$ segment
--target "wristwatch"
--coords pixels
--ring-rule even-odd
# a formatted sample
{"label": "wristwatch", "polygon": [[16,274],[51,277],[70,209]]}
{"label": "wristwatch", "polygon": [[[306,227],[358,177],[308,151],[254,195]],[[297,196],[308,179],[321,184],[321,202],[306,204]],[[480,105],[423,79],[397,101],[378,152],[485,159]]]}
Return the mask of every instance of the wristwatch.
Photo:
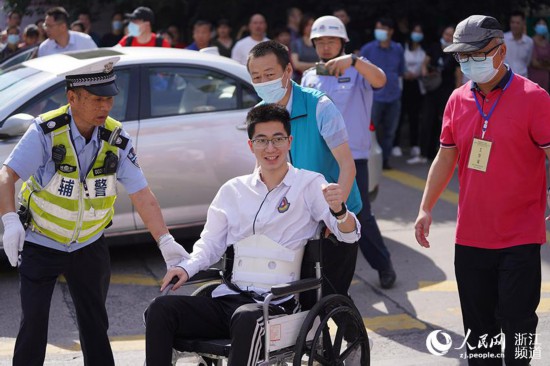
{"label": "wristwatch", "polygon": [[337,218],[337,217],[342,215],[346,213],[347,212],[347,208],[345,204],[345,203],[342,202],[341,210],[337,212],[333,211],[329,206],[329,210],[332,215]]}
{"label": "wristwatch", "polygon": [[357,56],[356,55],[352,53],[351,56],[351,66],[354,67],[355,67],[355,65],[357,60]]}

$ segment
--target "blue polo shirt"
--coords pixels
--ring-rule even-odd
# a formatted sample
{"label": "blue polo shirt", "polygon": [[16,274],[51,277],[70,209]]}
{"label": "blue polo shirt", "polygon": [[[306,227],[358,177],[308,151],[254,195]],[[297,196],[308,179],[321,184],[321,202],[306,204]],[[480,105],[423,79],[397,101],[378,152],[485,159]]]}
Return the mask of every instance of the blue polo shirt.
{"label": "blue polo shirt", "polygon": [[[25,181],[34,175],[38,183],[45,186],[55,174],[55,164],[52,159],[52,137],[45,134],[38,124],[42,122],[40,118],[36,118],[4,163],[16,172],[21,179]],[[119,163],[117,169],[117,179],[124,187],[128,194],[133,194],[146,187],[147,182],[137,162],[131,139],[125,149],[119,151]],[[77,152],[81,178],[84,179],[88,172],[99,149],[100,143],[97,126],[88,144],[78,130],[73,120],[71,118],[70,131],[76,153]],[[74,243],[69,246],[64,245],[38,233],[27,229],[25,240],[54,249],[65,251],[74,251],[92,243],[100,237],[101,233],[82,243]],[[124,130],[122,136],[130,138]]]}
{"label": "blue polo shirt", "polygon": [[379,41],[375,40],[368,43],[361,48],[360,54],[385,72],[387,80],[386,85],[382,88],[375,90],[374,95],[374,101],[379,102],[392,102],[401,98],[401,88],[399,79],[403,74],[405,70],[404,51],[402,46],[398,43],[391,41],[389,47],[385,48],[381,47]]}

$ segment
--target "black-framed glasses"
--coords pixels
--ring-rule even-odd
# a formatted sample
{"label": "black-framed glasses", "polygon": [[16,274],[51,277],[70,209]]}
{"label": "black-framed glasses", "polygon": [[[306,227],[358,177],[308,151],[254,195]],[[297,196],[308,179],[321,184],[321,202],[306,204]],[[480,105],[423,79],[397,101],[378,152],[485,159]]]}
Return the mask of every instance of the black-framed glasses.
{"label": "black-framed glasses", "polygon": [[278,136],[280,137],[275,137],[271,139],[263,138],[259,138],[251,140],[252,143],[255,148],[267,148],[270,142],[275,147],[280,147],[284,146],[286,142],[289,138],[288,136]]}
{"label": "black-framed glasses", "polygon": [[472,53],[454,53],[454,57],[457,62],[462,63],[467,62],[470,58],[475,62],[482,62],[486,60],[488,54],[492,52],[494,50],[502,45],[502,43],[500,43],[495,46],[486,52],[479,51]]}

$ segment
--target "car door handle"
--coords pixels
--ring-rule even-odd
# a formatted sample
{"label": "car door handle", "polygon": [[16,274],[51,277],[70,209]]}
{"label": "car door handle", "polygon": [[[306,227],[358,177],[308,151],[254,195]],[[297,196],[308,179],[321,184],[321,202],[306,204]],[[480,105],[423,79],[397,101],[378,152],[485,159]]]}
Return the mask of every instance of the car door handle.
{"label": "car door handle", "polygon": [[247,130],[247,124],[245,123],[238,125],[235,127],[239,130]]}

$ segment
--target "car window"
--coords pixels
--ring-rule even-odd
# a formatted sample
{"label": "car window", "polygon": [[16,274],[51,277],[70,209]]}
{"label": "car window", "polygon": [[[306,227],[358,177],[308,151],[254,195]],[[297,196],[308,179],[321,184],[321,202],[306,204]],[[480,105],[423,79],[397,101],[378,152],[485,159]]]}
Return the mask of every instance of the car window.
{"label": "car window", "polygon": [[23,51],[18,52],[14,54],[0,63],[0,70],[3,70],[8,68],[14,65],[19,64],[30,59],[34,57],[37,51],[37,47],[33,47]]}
{"label": "car window", "polygon": [[[26,113],[36,117],[37,116],[48,111],[56,109],[67,104],[66,92],[65,87],[65,83],[61,83],[50,89],[33,99],[18,112]],[[114,99],[114,105],[109,115],[115,119],[121,121],[125,121],[127,100],[128,98],[129,70],[117,70],[116,73],[117,77],[116,82],[119,89],[119,93]]]}
{"label": "car window", "polygon": [[194,68],[176,67],[154,67],[149,69],[148,73],[150,93],[151,117],[156,117],[194,113],[238,109],[238,82],[233,78],[211,70]]}
{"label": "car window", "polygon": [[242,93],[243,97],[243,107],[246,108],[251,108],[258,104],[261,100],[255,91],[252,87],[248,85],[244,85]]}

